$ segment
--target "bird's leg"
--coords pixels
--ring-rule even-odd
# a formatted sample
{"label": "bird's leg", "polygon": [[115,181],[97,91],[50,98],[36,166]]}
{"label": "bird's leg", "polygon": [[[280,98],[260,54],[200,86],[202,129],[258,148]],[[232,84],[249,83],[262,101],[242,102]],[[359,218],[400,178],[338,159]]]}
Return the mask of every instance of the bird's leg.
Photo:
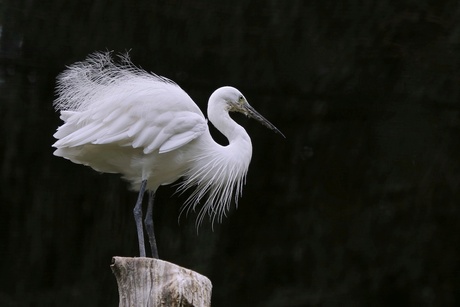
{"label": "bird's leg", "polygon": [[153,214],[153,205],[154,201],[155,193],[154,191],[150,191],[146,216],[144,221],[144,225],[149,238],[149,242],[151,247],[152,255],[153,258],[159,258],[158,253],[154,231]]}
{"label": "bird's leg", "polygon": [[147,181],[148,180],[143,180],[141,183],[137,201],[133,211],[136,224],[139,246],[139,253],[140,257],[146,257],[144,241],[144,236],[142,224],[142,204],[143,196],[145,192]]}

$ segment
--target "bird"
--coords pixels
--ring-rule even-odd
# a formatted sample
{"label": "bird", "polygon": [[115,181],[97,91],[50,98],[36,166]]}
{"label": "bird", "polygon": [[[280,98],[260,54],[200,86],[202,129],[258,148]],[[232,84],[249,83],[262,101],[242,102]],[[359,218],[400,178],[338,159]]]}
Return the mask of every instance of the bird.
{"label": "bird", "polygon": [[[160,186],[171,184],[182,178],[177,189],[181,193],[190,188],[195,188],[183,205],[181,211],[193,211],[201,205],[196,222],[199,226],[207,215],[212,222],[221,221],[230,208],[233,199],[236,205],[242,192],[252,155],[252,143],[247,131],[230,117],[229,112],[240,112],[255,120],[284,137],[278,129],[254,109],[239,90],[230,86],[224,86],[215,90],[208,99],[207,112],[209,122],[229,140],[227,145],[218,144],[211,135],[207,120],[200,109],[186,92],[175,82],[165,77],[147,71],[133,64],[128,53],[115,55],[109,52],[93,52],[85,60],[72,64],[57,76],[56,97],[53,104],[63,122],[54,133],[54,155],[91,168],[102,173],[117,173],[130,183],[131,189],[139,192],[133,211],[139,246],[139,257],[146,257],[143,225],[148,236],[152,258],[159,258],[152,215],[155,193]],[[146,191],[149,195],[147,211],[143,222],[142,203]]]}

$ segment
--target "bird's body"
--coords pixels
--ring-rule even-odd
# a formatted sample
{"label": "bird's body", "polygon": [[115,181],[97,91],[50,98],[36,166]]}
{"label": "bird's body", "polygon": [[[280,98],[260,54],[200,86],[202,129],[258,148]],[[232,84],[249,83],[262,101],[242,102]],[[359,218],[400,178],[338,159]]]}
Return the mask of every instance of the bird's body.
{"label": "bird's body", "polygon": [[115,64],[109,53],[96,53],[83,62],[75,64],[59,76],[55,105],[65,123],[60,126],[54,136],[58,139],[53,146],[57,148],[54,154],[68,159],[75,163],[87,165],[98,171],[108,173],[119,173],[131,183],[133,189],[142,191],[146,189],[155,192],[159,186],[171,183],[184,177],[180,190],[196,187],[186,204],[188,209],[194,208],[206,194],[207,199],[199,213],[199,223],[207,213],[213,219],[221,219],[228,209],[233,198],[237,201],[248,169],[252,154],[251,140],[245,130],[230,118],[228,111],[240,111],[259,120],[270,128],[280,132],[248,105],[243,95],[233,87],[222,87],[211,95],[208,105],[208,117],[218,130],[227,137],[230,145],[222,146],[212,139],[206,119],[196,104],[178,85],[168,79],[146,72],[133,66],[127,57],[122,58],[121,64]]}

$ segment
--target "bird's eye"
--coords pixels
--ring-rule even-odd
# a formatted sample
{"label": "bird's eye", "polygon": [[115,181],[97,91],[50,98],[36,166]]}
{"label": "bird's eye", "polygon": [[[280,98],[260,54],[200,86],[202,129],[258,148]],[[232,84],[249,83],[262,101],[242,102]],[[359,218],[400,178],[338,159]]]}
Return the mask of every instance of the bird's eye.
{"label": "bird's eye", "polygon": [[241,102],[242,102],[244,98],[241,94],[238,98],[238,101]]}

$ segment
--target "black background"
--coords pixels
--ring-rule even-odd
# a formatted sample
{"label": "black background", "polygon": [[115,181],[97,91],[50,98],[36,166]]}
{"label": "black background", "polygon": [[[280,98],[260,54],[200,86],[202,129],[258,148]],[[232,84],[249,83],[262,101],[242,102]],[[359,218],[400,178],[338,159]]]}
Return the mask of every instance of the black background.
{"label": "black background", "polygon": [[251,134],[254,150],[246,186],[238,210],[232,210],[224,222],[213,227],[207,222],[196,232],[194,214],[176,220],[185,196],[173,195],[175,187],[162,187],[157,194],[155,217],[160,257],[208,276],[213,282],[213,306],[453,306],[459,303],[460,159],[460,4],[456,1],[357,1],[260,1],[220,2],[212,1],[56,0],[1,0],[0,143],[1,180],[0,203],[0,306],[116,306],[118,302],[116,283],[109,267],[112,256],[136,256],[138,252],[132,209],[136,196],[118,176],[102,174],[52,155],[53,134],[60,121],[52,106],[55,76],[70,64],[97,50],[129,51],[134,64],[177,81],[205,111],[208,96],[221,85],[233,85],[242,91],[250,103],[286,135],[285,139],[244,116],[233,116]]}

